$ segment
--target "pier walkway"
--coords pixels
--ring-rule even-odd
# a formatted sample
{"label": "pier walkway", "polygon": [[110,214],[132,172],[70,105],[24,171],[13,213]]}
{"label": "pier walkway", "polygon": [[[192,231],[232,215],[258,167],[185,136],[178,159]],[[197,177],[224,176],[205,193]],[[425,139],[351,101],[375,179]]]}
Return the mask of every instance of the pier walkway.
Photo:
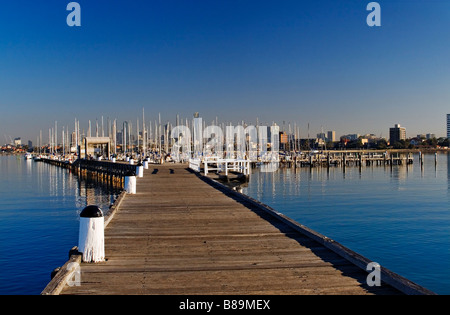
{"label": "pier walkway", "polygon": [[161,165],[150,165],[142,178],[137,178],[137,194],[125,196],[105,231],[105,244],[106,262],[95,264],[81,263],[80,285],[65,285],[59,294],[140,294],[176,295],[263,294],[402,294],[398,290],[384,283],[379,287],[369,287],[366,283],[367,272],[310,237],[301,233],[288,222],[266,211],[247,198],[188,170],[185,165],[165,164]]}

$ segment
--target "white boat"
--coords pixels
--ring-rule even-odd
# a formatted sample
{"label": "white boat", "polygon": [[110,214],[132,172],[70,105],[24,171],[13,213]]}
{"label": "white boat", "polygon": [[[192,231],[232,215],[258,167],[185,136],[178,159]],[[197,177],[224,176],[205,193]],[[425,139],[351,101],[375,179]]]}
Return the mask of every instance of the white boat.
{"label": "white boat", "polygon": [[26,161],[27,160],[31,160],[33,158],[31,154],[32,153],[27,152],[24,157]]}

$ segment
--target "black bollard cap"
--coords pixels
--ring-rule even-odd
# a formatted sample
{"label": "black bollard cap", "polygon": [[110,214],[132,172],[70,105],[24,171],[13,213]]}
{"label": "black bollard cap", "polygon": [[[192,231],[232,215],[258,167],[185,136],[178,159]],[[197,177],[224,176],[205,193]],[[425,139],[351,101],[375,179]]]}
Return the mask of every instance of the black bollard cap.
{"label": "black bollard cap", "polygon": [[126,176],[136,176],[136,172],[135,171],[129,170],[126,174]]}
{"label": "black bollard cap", "polygon": [[136,165],[138,166],[142,166],[144,165],[140,162]]}
{"label": "black bollard cap", "polygon": [[80,217],[88,218],[92,218],[103,217],[103,214],[101,210],[98,206],[93,205],[89,205],[91,206],[88,206],[81,212]]}

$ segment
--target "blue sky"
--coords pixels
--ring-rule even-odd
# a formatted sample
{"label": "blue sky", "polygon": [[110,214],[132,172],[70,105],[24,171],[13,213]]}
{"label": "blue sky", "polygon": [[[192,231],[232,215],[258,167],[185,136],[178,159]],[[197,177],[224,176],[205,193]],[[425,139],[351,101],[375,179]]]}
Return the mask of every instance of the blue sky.
{"label": "blue sky", "polygon": [[309,122],[312,135],[323,130],[336,130],[338,135],[349,133],[372,133],[386,137],[390,126],[399,123],[406,127],[408,136],[429,132],[445,136],[446,114],[450,112],[450,0],[400,0],[380,1],[382,27],[369,28],[366,23],[368,0],[269,1],[236,0],[147,0],[100,0],[78,1],[81,6],[81,27],[69,28],[66,23],[68,1],[55,0],[29,1],[2,1],[0,10],[0,144],[4,139],[4,135],[36,141],[39,130],[43,130],[44,139],[56,120],[59,126],[72,126],[76,117],[86,129],[89,120],[107,118],[136,121],[145,107],[146,119],[154,121],[160,112],[163,120],[175,120],[175,115],[191,118],[194,112],[199,112],[208,122],[218,116],[219,120],[236,123],[242,120],[253,122],[258,118],[261,123],[298,124],[305,137]]}

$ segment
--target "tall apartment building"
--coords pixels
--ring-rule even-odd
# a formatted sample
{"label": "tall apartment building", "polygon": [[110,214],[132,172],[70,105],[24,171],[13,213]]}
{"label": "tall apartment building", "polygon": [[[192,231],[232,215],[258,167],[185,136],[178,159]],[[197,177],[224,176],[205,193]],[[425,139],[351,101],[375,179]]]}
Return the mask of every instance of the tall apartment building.
{"label": "tall apartment building", "polygon": [[447,114],[447,138],[450,138],[450,114]]}
{"label": "tall apartment building", "polygon": [[336,132],[334,131],[328,131],[327,134],[327,140],[333,142],[337,141],[336,140]]}
{"label": "tall apartment building", "polygon": [[395,142],[399,142],[401,140],[406,140],[406,129],[399,124],[397,124],[392,128],[390,128],[390,143],[391,145],[395,143]]}

